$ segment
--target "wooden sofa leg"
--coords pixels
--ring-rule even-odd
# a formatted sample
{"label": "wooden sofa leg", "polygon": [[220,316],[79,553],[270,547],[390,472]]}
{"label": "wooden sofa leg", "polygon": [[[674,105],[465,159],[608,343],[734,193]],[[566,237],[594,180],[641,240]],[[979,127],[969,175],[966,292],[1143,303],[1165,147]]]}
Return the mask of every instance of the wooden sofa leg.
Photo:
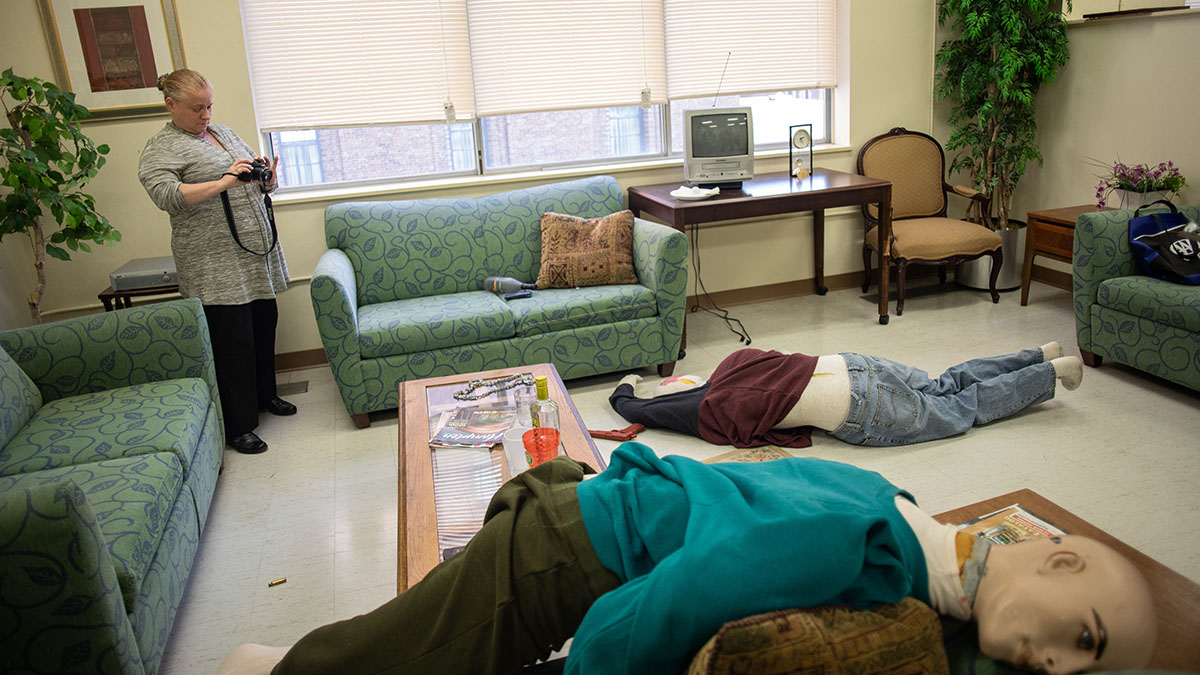
{"label": "wooden sofa leg", "polygon": [[368,428],[370,424],[369,413],[351,414],[353,422],[358,429]]}
{"label": "wooden sofa leg", "polygon": [[1088,367],[1099,367],[1102,365],[1103,357],[1082,349],[1080,349],[1080,352],[1082,360]]}
{"label": "wooden sofa leg", "polygon": [[672,375],[675,368],[676,362],[671,362],[669,363],[659,364],[657,368],[658,373],[660,377],[668,377]]}

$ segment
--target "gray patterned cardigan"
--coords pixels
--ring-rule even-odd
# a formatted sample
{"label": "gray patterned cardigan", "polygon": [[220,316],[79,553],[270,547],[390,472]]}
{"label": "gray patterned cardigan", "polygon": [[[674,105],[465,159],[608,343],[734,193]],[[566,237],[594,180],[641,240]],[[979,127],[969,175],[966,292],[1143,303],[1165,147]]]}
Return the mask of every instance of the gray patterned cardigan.
{"label": "gray patterned cardigan", "polygon": [[[254,158],[255,152],[226,125],[209,125],[209,132],[224,146],[224,150],[180,129],[169,122],[147,142],[140,159],[138,177],[154,204],[169,214],[172,231],[171,246],[177,269],[181,294],[185,297],[199,297],[204,305],[238,305],[261,299],[270,299],[286,289],[289,278],[281,244],[264,257],[241,250],[230,234],[220,197],[216,196],[194,205],[187,204],[180,189],[182,183],[200,183],[218,179],[237,158]],[[244,183],[227,190],[239,238],[248,249],[263,252],[271,245],[271,231],[262,197],[263,188],[257,183]]]}

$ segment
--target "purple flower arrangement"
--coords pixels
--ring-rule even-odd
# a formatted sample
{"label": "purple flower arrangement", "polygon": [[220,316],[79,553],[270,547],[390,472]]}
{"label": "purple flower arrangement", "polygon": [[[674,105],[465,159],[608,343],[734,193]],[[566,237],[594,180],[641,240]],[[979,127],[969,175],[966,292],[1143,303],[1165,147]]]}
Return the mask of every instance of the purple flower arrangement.
{"label": "purple flower arrangement", "polygon": [[1147,164],[1127,165],[1117,160],[1107,174],[1100,176],[1101,180],[1096,189],[1097,208],[1101,208],[1105,206],[1108,195],[1115,189],[1119,189],[1141,193],[1161,191],[1176,194],[1186,185],[1186,180],[1172,162],[1161,163],[1153,167]]}

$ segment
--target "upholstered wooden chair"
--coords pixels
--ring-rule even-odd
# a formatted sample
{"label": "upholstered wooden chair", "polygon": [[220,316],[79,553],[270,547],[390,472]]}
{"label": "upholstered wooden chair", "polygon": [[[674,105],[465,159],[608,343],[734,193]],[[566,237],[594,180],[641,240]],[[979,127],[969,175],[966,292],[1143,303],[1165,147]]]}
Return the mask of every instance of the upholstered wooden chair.
{"label": "upholstered wooden chair", "polygon": [[[993,304],[999,301],[996,284],[1002,261],[1002,240],[994,230],[988,212],[988,198],[979,191],[964,186],[951,186],[945,182],[945,154],[937,140],[926,134],[897,127],[866,142],[857,155],[857,172],[862,175],[891,181],[893,185],[892,202],[893,209],[890,247],[891,263],[896,267],[897,315],[902,315],[905,297],[906,267],[910,264],[937,265],[940,282],[946,282],[946,267],[987,255],[992,258],[989,288]],[[865,275],[862,291],[867,292],[872,278],[872,251],[877,247],[878,206],[863,206],[866,225],[863,253]],[[948,191],[981,202],[984,224],[946,217]]]}

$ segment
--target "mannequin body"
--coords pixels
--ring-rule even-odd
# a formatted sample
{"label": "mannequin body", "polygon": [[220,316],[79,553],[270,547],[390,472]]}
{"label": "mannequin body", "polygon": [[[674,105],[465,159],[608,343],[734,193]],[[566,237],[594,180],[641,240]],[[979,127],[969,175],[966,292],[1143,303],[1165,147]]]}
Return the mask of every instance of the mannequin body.
{"label": "mannequin body", "polygon": [[849,353],[813,357],[747,348],[732,353],[716,368],[709,381],[695,375],[664,379],[650,399],[638,399],[633,388],[642,379],[634,374],[622,379],[609,399],[615,410],[630,422],[677,430],[715,443],[746,447],[774,444],[789,447],[808,447],[810,429],[820,429],[852,444],[885,446],[920,442],[955,435],[1053,397],[1057,379],[1068,391],[1079,386],[1083,366],[1077,357],[1064,357],[1057,342],[1013,354],[976,359],[952,367],[933,380],[924,371],[878,357]]}
{"label": "mannequin body", "polygon": [[[614,450],[608,470],[583,482],[585,468],[564,456],[538,466],[507,483],[492,501],[484,527],[463,551],[435,568],[426,578],[375,611],[313,631],[289,650],[249,647],[235,651],[219,673],[266,673],[279,662],[277,673],[395,673],[516,672],[574,635],[567,673],[680,672],[701,644],[725,622],[773,609],[838,604],[865,609],[909,595],[929,603],[940,612],[977,621],[984,654],[1053,673],[1142,667],[1153,650],[1155,618],[1148,587],[1128,561],[1099,543],[1078,536],[993,547],[935,521],[880,475],[835,462],[799,457],[758,464],[704,464],[685,458],[657,455],[643,445],[629,442]],[[922,569],[937,571],[947,592],[934,593],[934,578]],[[956,545],[960,536],[972,543],[965,552]],[[972,573],[979,585],[963,585]],[[530,556],[540,565],[528,570]]]}

